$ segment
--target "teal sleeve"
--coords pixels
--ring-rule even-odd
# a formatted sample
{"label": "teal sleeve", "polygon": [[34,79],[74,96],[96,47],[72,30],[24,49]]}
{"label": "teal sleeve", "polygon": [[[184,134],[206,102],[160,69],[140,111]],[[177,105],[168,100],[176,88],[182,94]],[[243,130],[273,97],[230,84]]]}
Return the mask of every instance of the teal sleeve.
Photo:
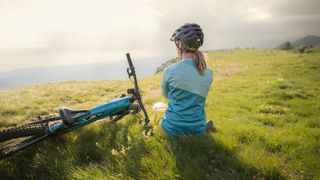
{"label": "teal sleeve", "polygon": [[164,71],[162,81],[162,95],[167,99],[169,99],[168,90],[168,76],[167,78],[168,74],[165,69]]}

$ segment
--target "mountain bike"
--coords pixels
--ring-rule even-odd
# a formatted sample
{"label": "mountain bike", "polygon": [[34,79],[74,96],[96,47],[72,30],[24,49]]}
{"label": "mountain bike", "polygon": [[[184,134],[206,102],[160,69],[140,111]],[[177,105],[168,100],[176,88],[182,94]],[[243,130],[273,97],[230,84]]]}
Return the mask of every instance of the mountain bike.
{"label": "mountain bike", "polygon": [[59,115],[57,116],[47,118],[34,121],[30,123],[6,129],[0,131],[0,143],[4,145],[0,145],[0,160],[10,156],[11,155],[45,139],[51,136],[63,134],[67,133],[102,119],[108,119],[111,123],[115,122],[132,113],[137,113],[142,110],[144,114],[145,125],[148,125],[149,119],[147,112],[143,104],[134,67],[129,52],[126,55],[129,66],[127,69],[127,73],[130,80],[133,80],[134,88],[127,89],[127,94],[123,94],[118,98],[88,110],[73,110],[63,106],[59,111]]}

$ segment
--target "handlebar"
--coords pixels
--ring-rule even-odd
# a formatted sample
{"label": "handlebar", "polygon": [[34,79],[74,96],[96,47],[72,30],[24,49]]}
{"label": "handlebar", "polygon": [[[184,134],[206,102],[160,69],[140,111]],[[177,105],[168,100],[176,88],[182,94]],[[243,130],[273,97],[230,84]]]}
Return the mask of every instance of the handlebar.
{"label": "handlebar", "polygon": [[132,76],[134,80],[134,94],[135,98],[138,102],[139,105],[143,112],[145,116],[145,124],[147,125],[150,121],[146,110],[143,104],[141,99],[140,90],[139,88],[137,79],[134,66],[133,65],[131,58],[129,53],[126,54],[126,55],[129,66],[129,68],[127,70],[129,78]]}

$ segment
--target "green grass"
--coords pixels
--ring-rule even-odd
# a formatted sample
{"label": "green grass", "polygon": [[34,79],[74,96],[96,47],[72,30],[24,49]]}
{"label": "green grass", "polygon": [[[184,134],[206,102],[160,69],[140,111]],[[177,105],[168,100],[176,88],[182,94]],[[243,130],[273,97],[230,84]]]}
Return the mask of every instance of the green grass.
{"label": "green grass", "polygon": [[[209,93],[206,104],[207,119],[215,121],[216,131],[202,136],[173,138],[162,135],[157,128],[153,131],[140,126],[138,116],[129,116],[116,124],[107,124],[102,121],[63,136],[49,139],[0,162],[0,174],[2,178],[59,179],[202,179],[315,179],[320,179],[320,52],[302,54],[290,52],[271,50],[262,51],[250,50],[234,50],[221,52],[208,52],[208,64],[215,72],[214,82]],[[110,100],[122,94],[127,88],[132,86],[128,80],[122,81],[98,81],[54,83],[39,85],[32,85],[17,89],[0,91],[0,127],[3,128],[36,119],[40,116],[55,115],[60,107],[65,106],[75,109],[89,108]],[[144,102],[152,119],[151,107],[153,103],[166,100],[161,95],[160,87],[162,74],[159,73],[151,77],[139,79],[141,88],[144,92]]]}

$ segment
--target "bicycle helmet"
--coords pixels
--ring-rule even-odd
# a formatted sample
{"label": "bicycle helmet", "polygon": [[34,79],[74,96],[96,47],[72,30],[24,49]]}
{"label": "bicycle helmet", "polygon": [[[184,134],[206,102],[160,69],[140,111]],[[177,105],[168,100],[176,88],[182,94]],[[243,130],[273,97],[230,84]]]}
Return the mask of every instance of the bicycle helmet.
{"label": "bicycle helmet", "polygon": [[183,25],[175,31],[170,39],[171,41],[175,41],[175,42],[178,48],[177,42],[180,41],[182,42],[183,46],[183,48],[190,51],[194,51],[198,49],[203,43],[204,35],[201,28],[198,24],[192,23],[187,23]]}

